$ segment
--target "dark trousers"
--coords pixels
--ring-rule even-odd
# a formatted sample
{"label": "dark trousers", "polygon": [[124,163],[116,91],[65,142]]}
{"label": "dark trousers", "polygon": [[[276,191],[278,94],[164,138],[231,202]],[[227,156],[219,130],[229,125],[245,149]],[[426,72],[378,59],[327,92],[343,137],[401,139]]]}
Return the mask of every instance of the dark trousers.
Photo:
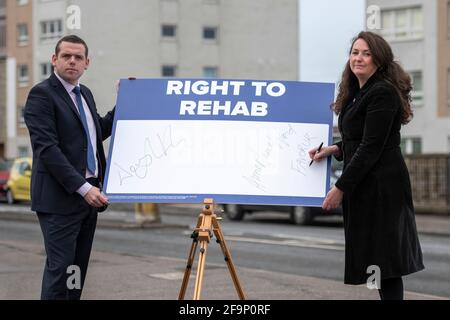
{"label": "dark trousers", "polygon": [[379,293],[381,300],[403,300],[404,291],[402,277],[399,277],[395,278],[381,279],[381,289],[379,289]]}
{"label": "dark trousers", "polygon": [[[79,300],[81,295],[87,271],[97,220],[97,213],[96,209],[89,207],[83,212],[70,215],[63,215],[44,213],[37,213],[44,239],[45,248],[47,256],[42,283],[41,300]],[[80,289],[75,288],[71,289],[73,286],[68,286],[68,278],[75,274],[75,269],[67,269],[71,266],[76,266],[80,269],[79,277],[81,284]]]}

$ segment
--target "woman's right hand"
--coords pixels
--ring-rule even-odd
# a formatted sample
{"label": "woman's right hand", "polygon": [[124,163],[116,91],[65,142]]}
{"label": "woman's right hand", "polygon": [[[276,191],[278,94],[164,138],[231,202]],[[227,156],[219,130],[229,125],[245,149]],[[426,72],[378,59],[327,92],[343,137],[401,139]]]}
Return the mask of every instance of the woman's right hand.
{"label": "woman's right hand", "polygon": [[311,160],[313,160],[317,162],[330,156],[335,154],[339,154],[340,151],[338,147],[339,146],[333,145],[330,146],[322,147],[320,151],[321,152],[317,152],[318,148],[317,147],[313,149],[312,149],[308,152]]}

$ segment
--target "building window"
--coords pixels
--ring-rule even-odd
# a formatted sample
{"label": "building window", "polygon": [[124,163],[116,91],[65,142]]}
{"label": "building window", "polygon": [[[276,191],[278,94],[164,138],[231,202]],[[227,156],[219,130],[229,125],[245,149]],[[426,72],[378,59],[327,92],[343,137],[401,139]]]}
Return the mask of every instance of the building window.
{"label": "building window", "polygon": [[413,138],[412,141],[412,153],[415,154],[421,154],[422,152],[422,143],[421,138]]}
{"label": "building window", "polygon": [[447,78],[447,101],[449,107],[450,105],[450,69],[448,69]]}
{"label": "building window", "polygon": [[41,63],[40,66],[40,79],[43,80],[47,79],[52,73],[53,71],[53,65],[50,63]]}
{"label": "building window", "polygon": [[424,96],[423,87],[422,72],[420,71],[411,71],[410,74],[412,82],[413,89],[411,93],[412,102],[414,106],[422,106],[424,103]]}
{"label": "building window", "polygon": [[19,127],[23,128],[26,127],[24,117],[24,113],[25,107],[22,106],[18,108],[19,112],[19,116],[18,119],[19,123]]}
{"label": "building window", "polygon": [[19,46],[23,46],[28,44],[28,29],[27,24],[18,24],[17,29],[18,35],[17,33],[18,39],[17,37],[18,44]]}
{"label": "building window", "polygon": [[26,5],[28,4],[28,0],[17,0],[17,5],[22,6]]}
{"label": "building window", "polygon": [[43,21],[40,23],[41,29],[40,39],[43,40],[53,39],[57,39],[61,37],[63,33],[63,31],[62,20],[53,20],[49,21]]}
{"label": "building window", "polygon": [[422,139],[419,137],[415,137],[413,138],[403,138],[402,137],[400,146],[403,153],[404,154],[421,154],[422,152]]}
{"label": "building window", "polygon": [[23,87],[28,85],[29,77],[29,72],[28,65],[19,65],[18,68],[18,80],[19,86]]}
{"label": "building window", "polygon": [[[29,152],[28,147],[19,147],[18,150],[18,156],[21,157],[27,157],[29,156]],[[25,171],[24,169],[30,170],[28,163],[27,164],[20,168],[21,169],[24,171]]]}
{"label": "building window", "polygon": [[218,68],[216,67],[204,67],[203,70],[203,77],[206,78],[217,78],[218,76]]}
{"label": "building window", "polygon": [[6,26],[5,19],[2,17],[0,17],[0,48],[6,48]]}
{"label": "building window", "polygon": [[447,5],[447,26],[448,30],[447,30],[449,38],[450,36],[450,2],[448,2]]}
{"label": "building window", "polygon": [[203,27],[203,39],[208,40],[217,40],[217,38],[218,28],[214,27]]}
{"label": "building window", "polygon": [[167,38],[172,38],[176,37],[176,26],[174,25],[162,25],[161,28],[161,33],[162,37]]}
{"label": "building window", "polygon": [[162,66],[162,72],[161,72],[163,77],[175,77],[176,75],[176,67],[174,66],[164,65],[166,66]]}
{"label": "building window", "polygon": [[387,41],[404,40],[412,40],[421,39],[423,36],[423,11],[421,7],[414,7],[412,8],[390,10],[383,10],[381,13],[381,22],[382,24],[381,33]]}

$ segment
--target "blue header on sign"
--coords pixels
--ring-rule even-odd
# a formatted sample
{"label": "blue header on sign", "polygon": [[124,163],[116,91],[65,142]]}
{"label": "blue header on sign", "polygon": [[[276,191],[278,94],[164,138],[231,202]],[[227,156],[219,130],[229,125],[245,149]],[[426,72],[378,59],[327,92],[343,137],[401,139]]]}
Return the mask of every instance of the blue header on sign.
{"label": "blue header on sign", "polygon": [[[141,80],[121,80],[117,104],[122,106],[116,110],[116,118],[123,120],[147,120],[151,114],[151,120],[209,120],[290,122],[313,123],[330,123],[330,112],[324,112],[324,106],[330,106],[334,98],[334,84],[328,83],[314,83],[290,81],[279,82],[274,81],[241,80],[167,79],[143,79]],[[126,96],[120,94],[126,91]]]}

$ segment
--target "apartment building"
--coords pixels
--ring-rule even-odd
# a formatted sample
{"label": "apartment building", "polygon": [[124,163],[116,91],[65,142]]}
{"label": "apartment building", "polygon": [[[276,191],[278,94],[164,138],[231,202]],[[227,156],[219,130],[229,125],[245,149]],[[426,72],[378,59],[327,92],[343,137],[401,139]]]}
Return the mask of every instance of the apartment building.
{"label": "apartment building", "polygon": [[381,28],[377,31],[390,42],[396,58],[411,75],[414,89],[412,94],[414,113],[414,118],[411,123],[402,128],[402,147],[405,153],[443,153],[450,152],[450,0],[368,0],[366,5],[376,5],[380,7],[381,21]]}
{"label": "apartment building", "polygon": [[99,113],[103,114],[114,106],[116,98],[116,80],[130,76],[141,78],[184,77],[200,78],[205,77],[256,79],[298,80],[299,61],[298,46],[298,0],[264,0],[252,1],[230,0],[68,0],[6,0],[7,4],[8,44],[7,81],[8,99],[6,110],[8,133],[5,156],[11,158],[31,152],[28,135],[24,127],[21,112],[28,92],[32,85],[48,77],[53,70],[50,60],[58,39],[65,34],[77,34],[88,42],[91,64],[81,81],[90,87],[94,93]]}
{"label": "apartment building", "polygon": [[7,158],[13,158],[19,156],[30,155],[30,145],[28,133],[23,118],[23,111],[28,93],[33,84],[33,45],[32,40],[33,34],[32,23],[33,1],[29,0],[6,0],[5,13],[6,23],[6,95],[5,118],[6,123],[5,126],[6,133],[4,155]]}
{"label": "apartment building", "polygon": [[33,45],[35,49],[33,59],[33,64],[34,82],[37,83],[48,78],[53,70],[51,62],[51,58],[54,53],[56,44],[57,42],[63,35],[72,33],[64,27],[67,17],[67,9],[72,1],[62,0],[54,0],[50,1],[46,0],[34,0],[33,21],[33,28],[35,31],[33,39]]}

